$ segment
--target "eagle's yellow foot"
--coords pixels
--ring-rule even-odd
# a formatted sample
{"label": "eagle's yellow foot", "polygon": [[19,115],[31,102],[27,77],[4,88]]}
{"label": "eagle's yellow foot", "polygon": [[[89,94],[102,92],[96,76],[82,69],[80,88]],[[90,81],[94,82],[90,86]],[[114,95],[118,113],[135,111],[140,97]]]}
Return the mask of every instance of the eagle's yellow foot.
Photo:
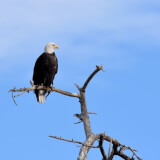
{"label": "eagle's yellow foot", "polygon": [[46,99],[48,97],[52,90],[52,86],[47,86],[47,92]]}

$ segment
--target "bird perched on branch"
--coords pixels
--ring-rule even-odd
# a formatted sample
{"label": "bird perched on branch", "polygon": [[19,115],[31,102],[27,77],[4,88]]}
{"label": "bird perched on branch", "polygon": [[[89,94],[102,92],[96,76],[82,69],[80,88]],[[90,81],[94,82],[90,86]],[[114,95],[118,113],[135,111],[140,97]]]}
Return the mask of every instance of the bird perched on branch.
{"label": "bird perched on branch", "polygon": [[[34,85],[50,87],[52,84],[53,86],[53,82],[56,72],[57,74],[58,68],[58,61],[54,51],[54,49],[59,48],[55,43],[51,42],[45,46],[44,51],[38,58],[35,63],[33,77]],[[40,103],[44,103],[45,99],[45,94],[48,92],[45,90],[36,90],[35,88],[35,92],[37,100]]]}

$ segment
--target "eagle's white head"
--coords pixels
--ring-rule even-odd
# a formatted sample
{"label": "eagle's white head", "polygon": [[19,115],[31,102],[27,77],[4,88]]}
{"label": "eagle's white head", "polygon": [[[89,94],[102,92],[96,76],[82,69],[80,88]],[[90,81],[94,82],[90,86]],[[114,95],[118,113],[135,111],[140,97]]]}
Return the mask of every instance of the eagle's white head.
{"label": "eagle's white head", "polygon": [[44,51],[45,53],[52,54],[53,53],[55,48],[57,48],[58,50],[59,46],[52,42],[50,42],[45,46]]}

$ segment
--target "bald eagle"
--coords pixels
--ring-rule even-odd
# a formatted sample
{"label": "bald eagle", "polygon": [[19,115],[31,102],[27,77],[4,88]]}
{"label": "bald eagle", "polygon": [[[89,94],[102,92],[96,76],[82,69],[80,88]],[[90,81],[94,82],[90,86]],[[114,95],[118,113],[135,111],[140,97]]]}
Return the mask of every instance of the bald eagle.
{"label": "bald eagle", "polygon": [[[45,46],[44,51],[38,58],[36,61],[34,68],[33,77],[34,85],[43,86],[49,86],[53,85],[53,81],[56,73],[57,73],[58,69],[58,61],[54,51],[55,48],[60,48],[55,43],[51,42]],[[35,92],[37,100],[40,103],[44,103],[45,98],[46,90],[36,90],[35,88]]]}

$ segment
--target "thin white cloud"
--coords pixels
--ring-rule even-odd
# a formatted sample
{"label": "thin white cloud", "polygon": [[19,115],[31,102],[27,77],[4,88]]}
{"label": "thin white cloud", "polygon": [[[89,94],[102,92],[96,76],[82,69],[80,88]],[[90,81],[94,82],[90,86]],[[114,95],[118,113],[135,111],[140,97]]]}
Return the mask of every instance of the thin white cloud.
{"label": "thin white cloud", "polygon": [[[106,1],[102,0],[97,3],[97,0],[79,1],[70,0],[68,1],[60,0],[50,1],[52,0],[43,1],[39,1],[35,0],[22,3],[18,0],[14,1],[11,1],[9,6],[7,1],[4,1],[2,5],[1,4],[0,17],[1,21],[0,22],[3,30],[7,30],[14,31],[20,34],[29,34],[29,32],[38,32],[36,31],[43,32],[47,32],[50,30],[55,33],[59,32],[61,33],[65,33],[65,31],[72,33],[77,32],[81,32],[86,31],[92,29],[111,29],[117,31],[123,30],[128,28],[132,28],[136,27],[143,30],[145,26],[152,22],[152,26],[155,26],[154,31],[158,23],[157,21],[159,18],[159,14],[151,13],[142,13],[137,9],[145,2],[143,1],[139,2],[122,0],[117,2],[118,1]],[[6,7],[7,9],[8,12],[6,12]]]}
{"label": "thin white cloud", "polygon": [[[123,54],[124,50],[120,48],[116,49],[116,44],[120,42],[126,43],[126,48],[128,43],[150,43],[150,39],[154,40],[154,43],[159,43],[159,39],[160,35],[159,30],[160,24],[159,20],[160,16],[159,12],[154,12],[154,10],[144,10],[144,4],[150,6],[151,3],[154,7],[156,2],[144,1],[128,1],[124,0],[116,1],[115,0],[111,1],[101,0],[97,2],[97,0],[83,0],[79,1],[71,0],[67,1],[63,0],[53,0],[55,1],[47,0],[48,1],[40,0],[29,0],[24,2],[17,0],[8,2],[4,0],[0,8],[0,22],[2,34],[0,40],[1,45],[0,50],[0,58],[5,60],[6,56],[10,56],[10,61],[16,60],[25,51],[24,58],[34,53],[35,51],[35,58],[41,52],[43,51],[43,47],[46,42],[54,40],[62,45],[60,52],[66,52],[70,55],[62,55],[75,59],[83,59],[82,52],[86,59],[100,56],[103,58],[113,56],[117,56],[117,54]],[[78,38],[79,40],[76,46],[75,42]]]}

